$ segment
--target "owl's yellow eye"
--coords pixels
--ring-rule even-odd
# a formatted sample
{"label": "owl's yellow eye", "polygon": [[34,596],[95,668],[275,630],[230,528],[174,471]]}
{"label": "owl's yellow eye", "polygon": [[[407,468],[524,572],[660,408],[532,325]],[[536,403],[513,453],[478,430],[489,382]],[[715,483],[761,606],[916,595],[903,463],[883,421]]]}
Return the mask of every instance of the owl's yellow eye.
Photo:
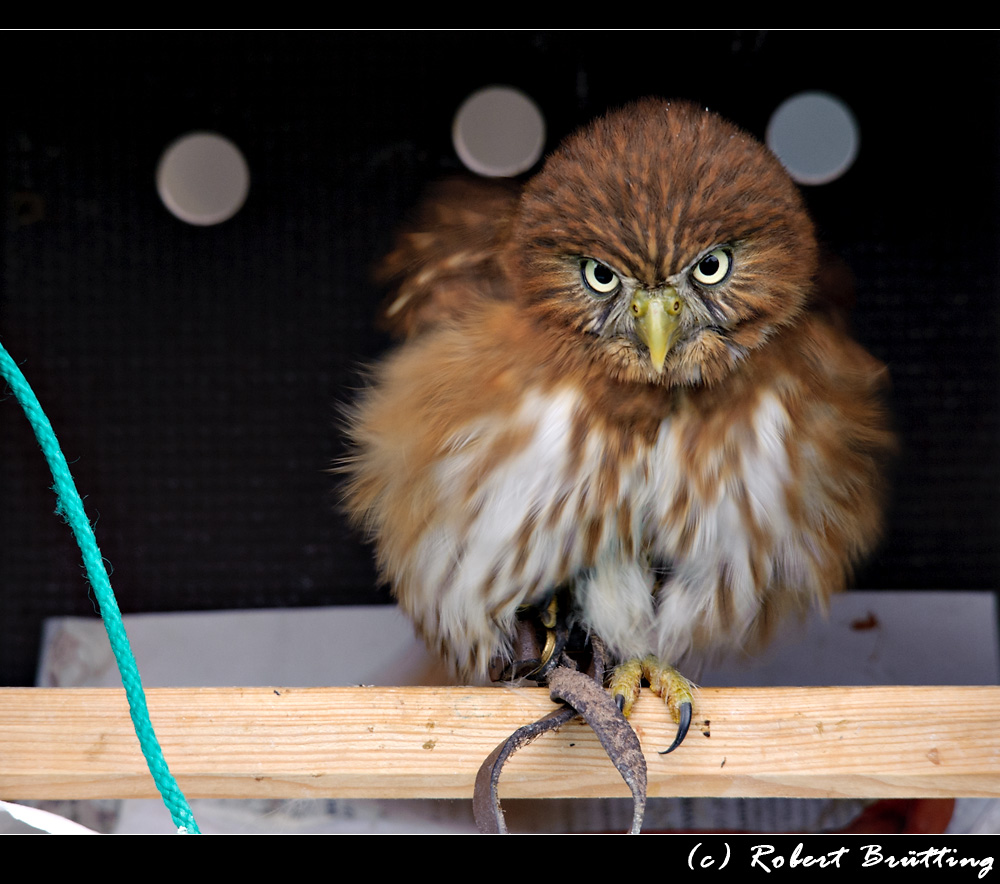
{"label": "owl's yellow eye", "polygon": [[582,264],[582,276],[585,283],[592,292],[599,297],[605,297],[615,292],[620,286],[619,277],[607,266],[593,259],[585,259]]}
{"label": "owl's yellow eye", "polygon": [[732,265],[732,257],[730,252],[723,248],[717,248],[702,257],[696,266],[692,269],[691,274],[695,281],[704,285],[716,285],[728,278]]}

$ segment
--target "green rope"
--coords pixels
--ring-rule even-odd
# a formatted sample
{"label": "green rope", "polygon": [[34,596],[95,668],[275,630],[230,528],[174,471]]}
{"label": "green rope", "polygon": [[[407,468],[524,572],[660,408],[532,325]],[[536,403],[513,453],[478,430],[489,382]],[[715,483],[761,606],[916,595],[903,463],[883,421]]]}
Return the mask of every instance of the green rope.
{"label": "green rope", "polygon": [[22,406],[45,456],[54,479],[53,489],[57,496],[56,512],[64,518],[71,528],[82,553],[87,575],[95,593],[126,692],[135,731],[152,777],[179,831],[198,834],[199,830],[190,807],[169,770],[151,723],[137,665],[129,643],[105,566],[80,496],[54,432],[34,393],[16,364],[0,343],[0,372]]}

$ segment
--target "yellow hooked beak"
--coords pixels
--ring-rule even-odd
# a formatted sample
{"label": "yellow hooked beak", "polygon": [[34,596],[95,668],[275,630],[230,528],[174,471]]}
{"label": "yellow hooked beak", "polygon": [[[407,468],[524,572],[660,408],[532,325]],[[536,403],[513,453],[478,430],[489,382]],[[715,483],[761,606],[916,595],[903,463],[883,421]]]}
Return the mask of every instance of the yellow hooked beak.
{"label": "yellow hooked beak", "polygon": [[666,356],[676,339],[679,329],[679,320],[682,309],[682,302],[674,288],[669,286],[650,292],[637,290],[629,305],[635,321],[637,334],[649,349],[651,361],[656,372],[662,371]]}

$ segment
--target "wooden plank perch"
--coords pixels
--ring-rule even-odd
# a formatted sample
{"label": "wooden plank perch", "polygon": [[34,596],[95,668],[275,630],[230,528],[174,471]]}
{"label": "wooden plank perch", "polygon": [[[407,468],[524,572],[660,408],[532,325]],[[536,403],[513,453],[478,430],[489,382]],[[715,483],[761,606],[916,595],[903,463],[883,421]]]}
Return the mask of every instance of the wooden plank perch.
{"label": "wooden plank perch", "polygon": [[[518,726],[533,721],[553,707],[546,690],[534,688],[261,688],[155,689],[147,691],[151,717],[172,771],[188,798],[330,797],[437,798],[471,797],[475,773],[486,755]],[[631,718],[648,758],[650,796],[931,797],[1000,796],[1000,687],[834,687],[828,688],[701,689],[694,724],[682,749],[665,757],[656,753],[671,742],[674,730],[658,698],[646,691]],[[0,799],[155,797],[156,793],[138,747],[122,690],[0,688]],[[507,766],[500,786],[502,798],[627,796],[627,790],[591,731],[576,721],[519,752]]]}

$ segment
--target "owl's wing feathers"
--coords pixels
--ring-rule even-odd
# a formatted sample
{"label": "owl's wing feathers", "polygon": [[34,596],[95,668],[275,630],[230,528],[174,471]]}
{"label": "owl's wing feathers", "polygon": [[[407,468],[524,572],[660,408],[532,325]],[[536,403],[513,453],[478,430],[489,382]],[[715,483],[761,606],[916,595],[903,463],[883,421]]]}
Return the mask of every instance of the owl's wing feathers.
{"label": "owl's wing feathers", "polygon": [[458,179],[452,179],[437,184],[426,196],[412,224],[398,236],[394,250],[381,262],[376,278],[390,290],[378,314],[378,325],[398,338],[410,337],[438,324],[456,319],[482,299],[503,299],[510,296],[504,269],[500,263],[499,245],[506,239],[521,188],[513,182]]}

